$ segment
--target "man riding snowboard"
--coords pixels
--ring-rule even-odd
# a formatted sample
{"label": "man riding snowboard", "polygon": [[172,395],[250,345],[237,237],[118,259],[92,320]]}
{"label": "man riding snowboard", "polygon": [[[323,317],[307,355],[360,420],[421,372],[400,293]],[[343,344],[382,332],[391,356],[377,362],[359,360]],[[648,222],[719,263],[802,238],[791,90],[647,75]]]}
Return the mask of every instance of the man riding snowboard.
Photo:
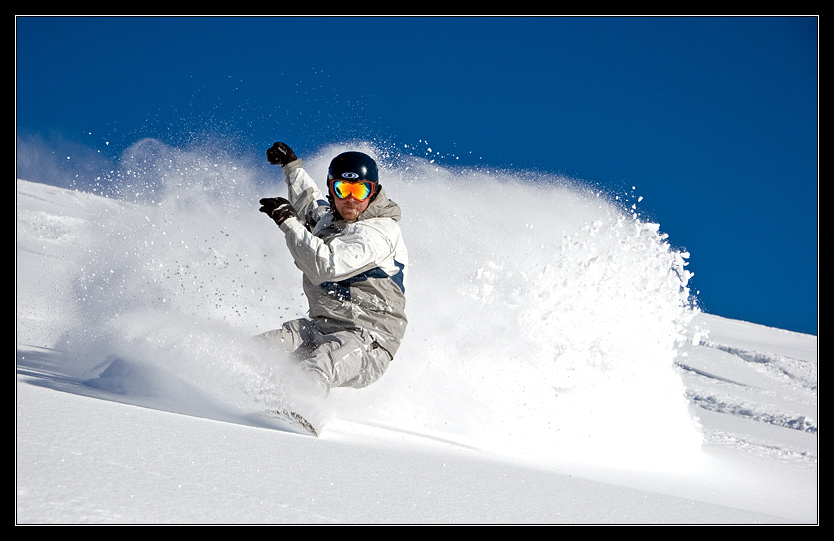
{"label": "man riding snowboard", "polygon": [[296,265],[303,272],[303,288],[309,303],[309,317],[286,322],[281,328],[259,335],[265,340],[282,344],[321,387],[323,396],[333,387],[362,388],[376,381],[386,370],[400,346],[407,324],[405,313],[405,274],[408,257],[398,223],[401,216],[400,207],[388,198],[379,182],[377,166],[373,159],[361,152],[344,152],[333,159],[328,169],[326,197],[318,188],[290,147],[278,141],[266,152],[269,163],[282,166],[289,192],[288,199],[279,197],[260,199],[260,210],[272,218],[284,234],[287,245]]}

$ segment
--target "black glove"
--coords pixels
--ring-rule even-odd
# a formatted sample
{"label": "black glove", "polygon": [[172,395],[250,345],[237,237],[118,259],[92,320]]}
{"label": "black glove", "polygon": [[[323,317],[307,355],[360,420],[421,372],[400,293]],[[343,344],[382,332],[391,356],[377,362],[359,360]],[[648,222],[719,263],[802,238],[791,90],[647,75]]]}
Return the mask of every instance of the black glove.
{"label": "black glove", "polygon": [[279,198],[264,198],[259,201],[262,206],[260,207],[259,211],[264,213],[271,217],[279,226],[287,219],[291,217],[297,217],[297,213],[288,200],[283,198],[277,197]]}
{"label": "black glove", "polygon": [[291,162],[296,160],[297,158],[292,149],[284,143],[281,142],[277,142],[266,151],[267,159],[269,163],[284,166]]}

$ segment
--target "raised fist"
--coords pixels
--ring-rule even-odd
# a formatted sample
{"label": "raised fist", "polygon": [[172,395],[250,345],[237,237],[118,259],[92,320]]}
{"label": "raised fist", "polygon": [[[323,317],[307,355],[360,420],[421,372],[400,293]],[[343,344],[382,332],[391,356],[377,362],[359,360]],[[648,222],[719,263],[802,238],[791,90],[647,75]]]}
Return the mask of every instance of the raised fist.
{"label": "raised fist", "polygon": [[266,151],[267,159],[269,163],[283,166],[297,159],[297,158],[292,149],[284,143],[280,142],[276,142]]}

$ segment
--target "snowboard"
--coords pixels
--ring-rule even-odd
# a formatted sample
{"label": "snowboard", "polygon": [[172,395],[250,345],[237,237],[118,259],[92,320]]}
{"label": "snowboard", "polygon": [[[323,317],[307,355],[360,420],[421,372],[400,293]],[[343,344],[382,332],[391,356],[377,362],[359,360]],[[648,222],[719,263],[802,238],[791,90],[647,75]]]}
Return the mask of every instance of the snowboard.
{"label": "snowboard", "polygon": [[314,437],[318,437],[318,432],[312,423],[299,413],[289,410],[271,410],[266,412],[266,417],[272,420],[277,420],[279,424],[302,434],[310,435]]}

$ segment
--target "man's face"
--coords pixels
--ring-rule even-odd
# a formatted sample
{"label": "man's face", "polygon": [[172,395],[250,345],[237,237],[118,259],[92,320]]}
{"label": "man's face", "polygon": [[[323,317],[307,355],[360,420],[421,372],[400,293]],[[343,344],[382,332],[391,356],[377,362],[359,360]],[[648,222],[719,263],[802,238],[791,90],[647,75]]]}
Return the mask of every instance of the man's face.
{"label": "man's face", "polygon": [[370,202],[370,198],[363,201],[359,201],[353,197],[350,196],[344,199],[334,198],[336,207],[339,213],[344,219],[349,221],[354,220],[359,217],[360,214],[366,210]]}

